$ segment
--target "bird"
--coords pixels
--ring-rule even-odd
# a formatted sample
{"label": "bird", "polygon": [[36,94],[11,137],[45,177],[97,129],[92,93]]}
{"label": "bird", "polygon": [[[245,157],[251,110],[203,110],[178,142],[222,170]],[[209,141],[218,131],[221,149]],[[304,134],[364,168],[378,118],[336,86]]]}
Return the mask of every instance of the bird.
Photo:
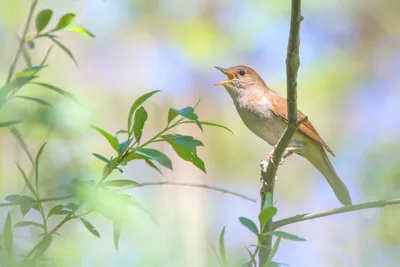
{"label": "bird", "polygon": [[[248,66],[239,65],[227,68],[214,67],[227,76],[228,80],[215,84],[217,86],[223,86],[231,97],[238,113],[242,120],[249,130],[272,146],[275,146],[286,128],[288,124],[287,100],[274,91],[269,88],[257,72]],[[286,158],[294,153],[305,158],[323,175],[338,199],[343,205],[347,206],[352,204],[351,196],[348,189],[337,173],[328,157],[327,152],[334,156],[336,156],[319,134],[311,122],[306,119],[299,127],[289,144],[283,157]],[[304,119],[305,115],[298,109],[298,121]],[[272,158],[270,153],[269,161]]]}

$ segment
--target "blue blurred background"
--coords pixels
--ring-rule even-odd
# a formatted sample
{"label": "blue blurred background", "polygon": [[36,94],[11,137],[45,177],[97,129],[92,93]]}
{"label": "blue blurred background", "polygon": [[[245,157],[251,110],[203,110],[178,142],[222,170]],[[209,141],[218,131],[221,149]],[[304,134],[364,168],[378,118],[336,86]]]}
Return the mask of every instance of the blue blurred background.
{"label": "blue blurred background", "polygon": [[[68,12],[79,12],[74,24],[85,27],[96,35],[96,39],[88,39],[75,33],[65,32],[61,34],[62,42],[74,52],[79,68],[60,50],[55,48],[49,60],[50,67],[42,72],[41,79],[69,91],[79,99],[83,107],[38,87],[27,87],[23,89],[26,94],[43,97],[56,107],[51,110],[29,103],[16,103],[3,110],[0,119],[18,116],[27,121],[20,128],[32,153],[36,152],[44,140],[48,140],[41,167],[42,196],[62,195],[72,178],[99,179],[103,164],[90,153],[113,154],[104,139],[89,126],[97,125],[112,133],[125,127],[130,105],[140,95],[155,88],[163,91],[145,104],[150,119],[145,127],[144,138],[150,137],[165,126],[168,108],[182,108],[195,103],[201,97],[198,112],[200,119],[220,123],[232,129],[236,136],[219,129],[206,127],[203,134],[193,125],[181,126],[178,131],[198,137],[206,146],[198,151],[207,166],[207,175],[177,157],[168,144],[155,146],[171,156],[175,171],[163,170],[164,177],[140,162],[129,165],[124,174],[114,173],[113,178],[133,179],[140,182],[167,180],[214,185],[259,199],[259,162],[266,158],[271,148],[247,129],[238,116],[230,98],[223,88],[212,85],[225,79],[213,66],[227,67],[240,64],[252,66],[273,90],[286,95],[285,64],[290,14],[290,1],[184,0],[67,0],[59,1],[41,0],[37,9],[50,8],[55,12],[53,20]],[[398,139],[400,132],[400,2],[396,0],[357,0],[349,1],[327,0],[304,0],[302,5],[304,20],[301,26],[300,66],[298,88],[298,104],[336,154],[332,161],[338,172],[348,186],[355,203],[400,197],[400,145]],[[119,253],[115,253],[111,223],[98,214],[88,216],[101,234],[100,240],[87,232],[80,222],[73,222],[64,227],[48,252],[59,266],[218,266],[211,245],[217,246],[219,232],[226,225],[227,254],[232,264],[243,263],[247,258],[245,247],[255,243],[255,236],[239,224],[238,217],[244,216],[257,220],[259,205],[230,195],[194,188],[164,186],[134,189],[129,192],[160,219],[160,227],[155,226],[141,211],[131,210],[129,227],[123,228]],[[283,241],[275,259],[293,266],[400,266],[400,208],[394,206],[381,209],[360,211],[296,224],[281,229],[308,239],[306,243]],[[323,177],[306,161],[294,155],[279,168],[276,193],[277,218],[337,207],[339,203]],[[0,79],[4,81],[16,51],[15,32],[21,33],[28,9],[28,0],[0,0]],[[6,195],[21,192],[23,182],[14,162],[18,162],[28,170],[29,161],[9,131],[0,130],[0,195],[3,200]],[[35,229],[26,229],[17,234],[16,241],[24,252],[33,245],[38,233]],[[31,52],[34,61],[40,62],[51,43],[42,39]],[[40,215],[31,211],[26,217],[30,220],[38,220]],[[4,221],[7,211],[4,207],[0,212],[0,221]],[[25,67],[21,58],[18,69]]]}

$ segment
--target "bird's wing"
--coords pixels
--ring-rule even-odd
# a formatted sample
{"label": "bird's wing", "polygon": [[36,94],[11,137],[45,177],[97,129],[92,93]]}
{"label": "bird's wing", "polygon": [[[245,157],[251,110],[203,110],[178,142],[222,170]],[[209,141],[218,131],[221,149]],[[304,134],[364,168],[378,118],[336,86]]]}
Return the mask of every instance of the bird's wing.
{"label": "bird's wing", "polygon": [[[272,104],[276,115],[281,117],[288,121],[287,100],[282,97],[274,91],[270,90],[266,95]],[[315,141],[319,143],[329,152],[334,156],[335,156],[333,152],[321,137],[317,131],[309,120],[305,121],[299,127],[299,131],[301,132]],[[298,111],[298,120],[304,119],[305,115],[300,111]]]}

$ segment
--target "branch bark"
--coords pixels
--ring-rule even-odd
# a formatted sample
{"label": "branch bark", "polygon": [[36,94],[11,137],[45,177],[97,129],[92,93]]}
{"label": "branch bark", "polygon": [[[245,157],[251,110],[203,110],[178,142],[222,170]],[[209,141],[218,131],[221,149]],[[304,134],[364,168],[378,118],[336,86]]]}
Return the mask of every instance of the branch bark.
{"label": "branch bark", "polygon": [[272,223],[272,230],[291,224],[303,221],[310,220],[327,216],[335,215],[337,214],[367,209],[384,207],[387,206],[400,204],[400,198],[389,200],[382,200],[364,203],[339,208],[323,211],[312,213],[307,213],[294,216],[283,219]]}
{"label": "branch bark", "polygon": [[29,12],[27,18],[23,31],[19,45],[17,52],[8,72],[7,83],[11,81],[18,59],[21,53],[22,48],[25,43],[26,39],[26,37],[33,15],[35,8],[38,2],[38,0],[33,0],[32,4],[30,6]]}
{"label": "branch bark", "polygon": [[[288,120],[288,125],[274,149],[272,157],[275,164],[268,164],[265,169],[262,165],[261,174],[263,185],[260,191],[261,199],[261,209],[265,200],[266,194],[271,193],[273,199],[273,197],[275,182],[275,177],[282,157],[286,149],[298,128],[301,122],[298,122],[297,107],[297,75],[300,64],[299,51],[300,40],[299,36],[300,28],[300,24],[303,19],[301,15],[301,0],[291,0],[291,13],[290,30],[288,43],[286,63],[287,85]],[[261,244],[261,248],[259,254],[259,266],[264,267],[268,259],[269,254],[272,247],[272,236],[268,236]],[[262,232],[267,232],[273,229],[274,224],[271,219],[264,228]]]}

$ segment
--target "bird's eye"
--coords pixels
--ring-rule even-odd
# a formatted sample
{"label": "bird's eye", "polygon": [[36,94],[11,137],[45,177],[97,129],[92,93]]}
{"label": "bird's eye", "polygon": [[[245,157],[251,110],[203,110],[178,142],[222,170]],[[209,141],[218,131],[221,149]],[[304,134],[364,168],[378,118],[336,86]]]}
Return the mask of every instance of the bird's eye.
{"label": "bird's eye", "polygon": [[244,70],[240,70],[239,73],[240,76],[244,76],[246,72]]}

